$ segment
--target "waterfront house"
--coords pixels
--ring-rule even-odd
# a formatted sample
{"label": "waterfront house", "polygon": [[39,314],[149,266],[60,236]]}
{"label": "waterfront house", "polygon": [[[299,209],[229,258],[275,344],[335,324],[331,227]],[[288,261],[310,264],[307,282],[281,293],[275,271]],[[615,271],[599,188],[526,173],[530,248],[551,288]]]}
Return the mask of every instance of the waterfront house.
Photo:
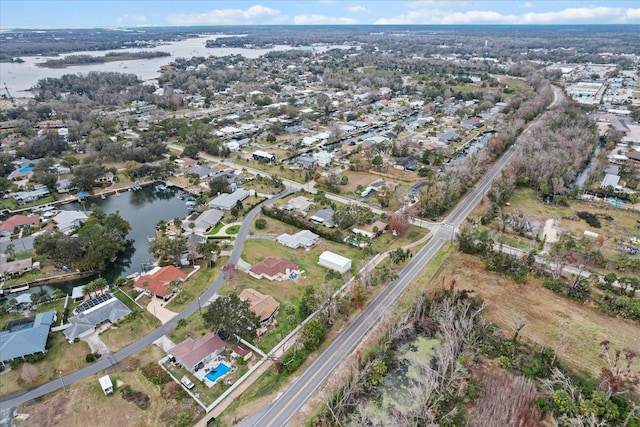
{"label": "waterfront house", "polygon": [[9,277],[23,274],[32,269],[34,265],[32,258],[13,260],[15,261],[7,261],[7,255],[3,254],[0,254],[0,277]]}
{"label": "waterfront house", "polygon": [[87,301],[81,304],[75,308],[76,315],[68,319],[69,326],[62,332],[71,344],[77,336],[81,338],[94,332],[96,327],[101,324],[109,322],[114,324],[132,312],[128,307],[112,294],[106,293]]}
{"label": "waterfront house", "polygon": [[150,271],[139,276],[134,284],[134,288],[140,292],[147,292],[156,297],[167,301],[176,291],[175,283],[185,281],[188,275],[174,266],[166,266],[164,267],[157,267]]}
{"label": "waterfront house", "polygon": [[19,232],[20,229],[27,229],[33,226],[37,227],[40,223],[40,217],[36,215],[28,216],[17,214],[0,223],[0,235],[5,237],[15,233]]}
{"label": "waterfront house", "polygon": [[[224,214],[220,211],[216,209],[209,209],[199,214],[195,214],[189,217],[182,225],[183,231],[191,231],[195,234],[203,236],[218,225],[222,219]],[[191,230],[190,223],[194,223],[194,228]]]}
{"label": "waterfront house", "polygon": [[226,193],[221,194],[208,203],[210,207],[224,210],[230,210],[235,207],[238,201],[242,201],[249,197],[250,191],[239,188],[230,194]]}
{"label": "waterfront house", "polygon": [[57,227],[59,231],[65,234],[71,234],[78,228],[88,219],[87,215],[80,211],[61,211],[58,215],[53,218],[53,220]]}

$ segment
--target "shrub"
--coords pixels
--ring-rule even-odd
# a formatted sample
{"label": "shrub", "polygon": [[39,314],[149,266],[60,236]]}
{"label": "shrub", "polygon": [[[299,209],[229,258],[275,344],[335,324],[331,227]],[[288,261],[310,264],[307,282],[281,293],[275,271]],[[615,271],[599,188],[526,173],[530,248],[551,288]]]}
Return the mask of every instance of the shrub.
{"label": "shrub", "polygon": [[265,229],[267,225],[267,221],[263,218],[259,218],[255,220],[255,225],[257,229]]}
{"label": "shrub", "polygon": [[141,409],[144,410],[148,409],[151,405],[149,396],[141,392],[133,390],[129,385],[125,385],[122,390],[121,393],[122,398],[127,401],[133,403]]}
{"label": "shrub", "polygon": [[96,358],[95,354],[94,353],[90,353],[86,355],[85,359],[87,363],[91,363],[95,362]]}

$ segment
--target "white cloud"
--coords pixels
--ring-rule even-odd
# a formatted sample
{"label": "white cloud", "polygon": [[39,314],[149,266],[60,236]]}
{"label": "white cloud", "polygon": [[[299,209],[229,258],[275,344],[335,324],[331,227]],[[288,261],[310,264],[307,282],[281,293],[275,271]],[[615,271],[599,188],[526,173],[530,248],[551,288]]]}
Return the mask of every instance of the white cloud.
{"label": "white cloud", "polygon": [[327,16],[316,14],[306,14],[304,15],[298,15],[294,17],[294,24],[299,25],[351,25],[358,24],[358,20],[350,18],[340,17],[335,17]]}
{"label": "white cloud", "polygon": [[527,9],[534,8],[534,4],[530,1],[528,1],[524,3],[519,7],[522,8],[523,8]]}
{"label": "white cloud", "polygon": [[407,3],[406,6],[411,9],[434,8],[439,8],[443,7],[454,8],[467,7],[467,1],[447,0],[418,0]]}
{"label": "white cloud", "polygon": [[459,12],[455,12],[451,10],[433,9],[420,9],[412,10],[405,14],[379,19],[376,24],[388,25],[393,24],[517,24],[611,24],[637,23],[640,19],[640,9],[603,7],[594,7],[592,8],[570,8],[553,12],[530,12],[522,14],[503,14],[499,12],[474,10]]}
{"label": "white cloud", "polygon": [[166,18],[170,23],[176,25],[202,25],[206,24],[213,25],[235,25],[276,24],[280,24],[285,22],[287,18],[279,10],[259,5],[255,5],[245,9],[217,9],[202,13],[184,14],[171,14]]}
{"label": "white cloud", "polygon": [[136,23],[140,24],[146,22],[146,16],[140,15],[132,15],[126,14],[122,16],[117,18],[117,22],[120,23]]}
{"label": "white cloud", "polygon": [[349,12],[356,13],[368,13],[371,11],[365,7],[361,5],[355,5],[357,6],[348,7],[347,9]]}

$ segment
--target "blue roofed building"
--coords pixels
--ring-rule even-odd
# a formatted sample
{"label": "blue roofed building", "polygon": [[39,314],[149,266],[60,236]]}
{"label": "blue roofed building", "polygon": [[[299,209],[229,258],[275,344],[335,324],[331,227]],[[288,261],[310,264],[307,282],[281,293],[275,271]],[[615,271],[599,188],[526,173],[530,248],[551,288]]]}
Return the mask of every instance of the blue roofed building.
{"label": "blue roofed building", "polygon": [[47,352],[47,340],[49,332],[57,317],[55,309],[42,313],[38,313],[35,317],[9,322],[4,331],[0,332],[0,364],[4,365],[15,359],[23,359],[28,356]]}

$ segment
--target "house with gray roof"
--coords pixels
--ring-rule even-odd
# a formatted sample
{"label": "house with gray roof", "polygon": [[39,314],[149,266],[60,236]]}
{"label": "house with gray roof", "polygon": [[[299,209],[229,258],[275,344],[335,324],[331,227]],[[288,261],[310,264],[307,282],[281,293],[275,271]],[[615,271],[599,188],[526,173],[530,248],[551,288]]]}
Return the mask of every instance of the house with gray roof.
{"label": "house with gray roof", "polygon": [[[184,222],[182,227],[184,231],[193,231],[195,234],[203,236],[210,230],[218,225],[222,219],[224,214],[220,210],[214,209],[209,209],[201,213],[193,215],[188,218],[186,222]],[[191,230],[190,224],[192,221],[195,227]]]}
{"label": "house with gray roof", "polygon": [[3,365],[15,359],[22,358],[30,355],[47,352],[46,344],[50,329],[57,319],[56,310],[51,310],[43,313],[39,313],[34,317],[27,319],[20,319],[16,322],[9,322],[4,331],[0,332],[0,364]]}
{"label": "house with gray roof", "polygon": [[70,234],[78,228],[88,219],[87,215],[80,211],[61,211],[58,215],[53,218],[53,220],[60,231],[66,234]]}
{"label": "house with gray roof", "polygon": [[317,243],[320,236],[308,230],[303,230],[293,235],[285,233],[277,237],[276,240],[279,243],[283,245],[293,249],[302,248],[309,248],[313,246]]}
{"label": "house with gray roof", "polygon": [[223,210],[230,210],[235,207],[238,201],[244,200],[250,195],[250,191],[239,188],[230,194],[226,193],[221,194],[213,200],[208,203],[211,208],[215,208]]}
{"label": "house with gray roof", "polygon": [[132,311],[123,303],[111,294],[104,294],[110,297],[92,307],[88,308],[77,315],[68,319],[70,324],[63,332],[68,341],[72,343],[74,339],[95,330],[96,326],[107,322],[114,323],[128,315]]}
{"label": "house with gray roof", "polygon": [[334,227],[334,223],[333,218],[334,213],[333,209],[329,208],[324,208],[326,209],[321,209],[316,212],[310,219],[312,221],[323,225],[327,227]]}

